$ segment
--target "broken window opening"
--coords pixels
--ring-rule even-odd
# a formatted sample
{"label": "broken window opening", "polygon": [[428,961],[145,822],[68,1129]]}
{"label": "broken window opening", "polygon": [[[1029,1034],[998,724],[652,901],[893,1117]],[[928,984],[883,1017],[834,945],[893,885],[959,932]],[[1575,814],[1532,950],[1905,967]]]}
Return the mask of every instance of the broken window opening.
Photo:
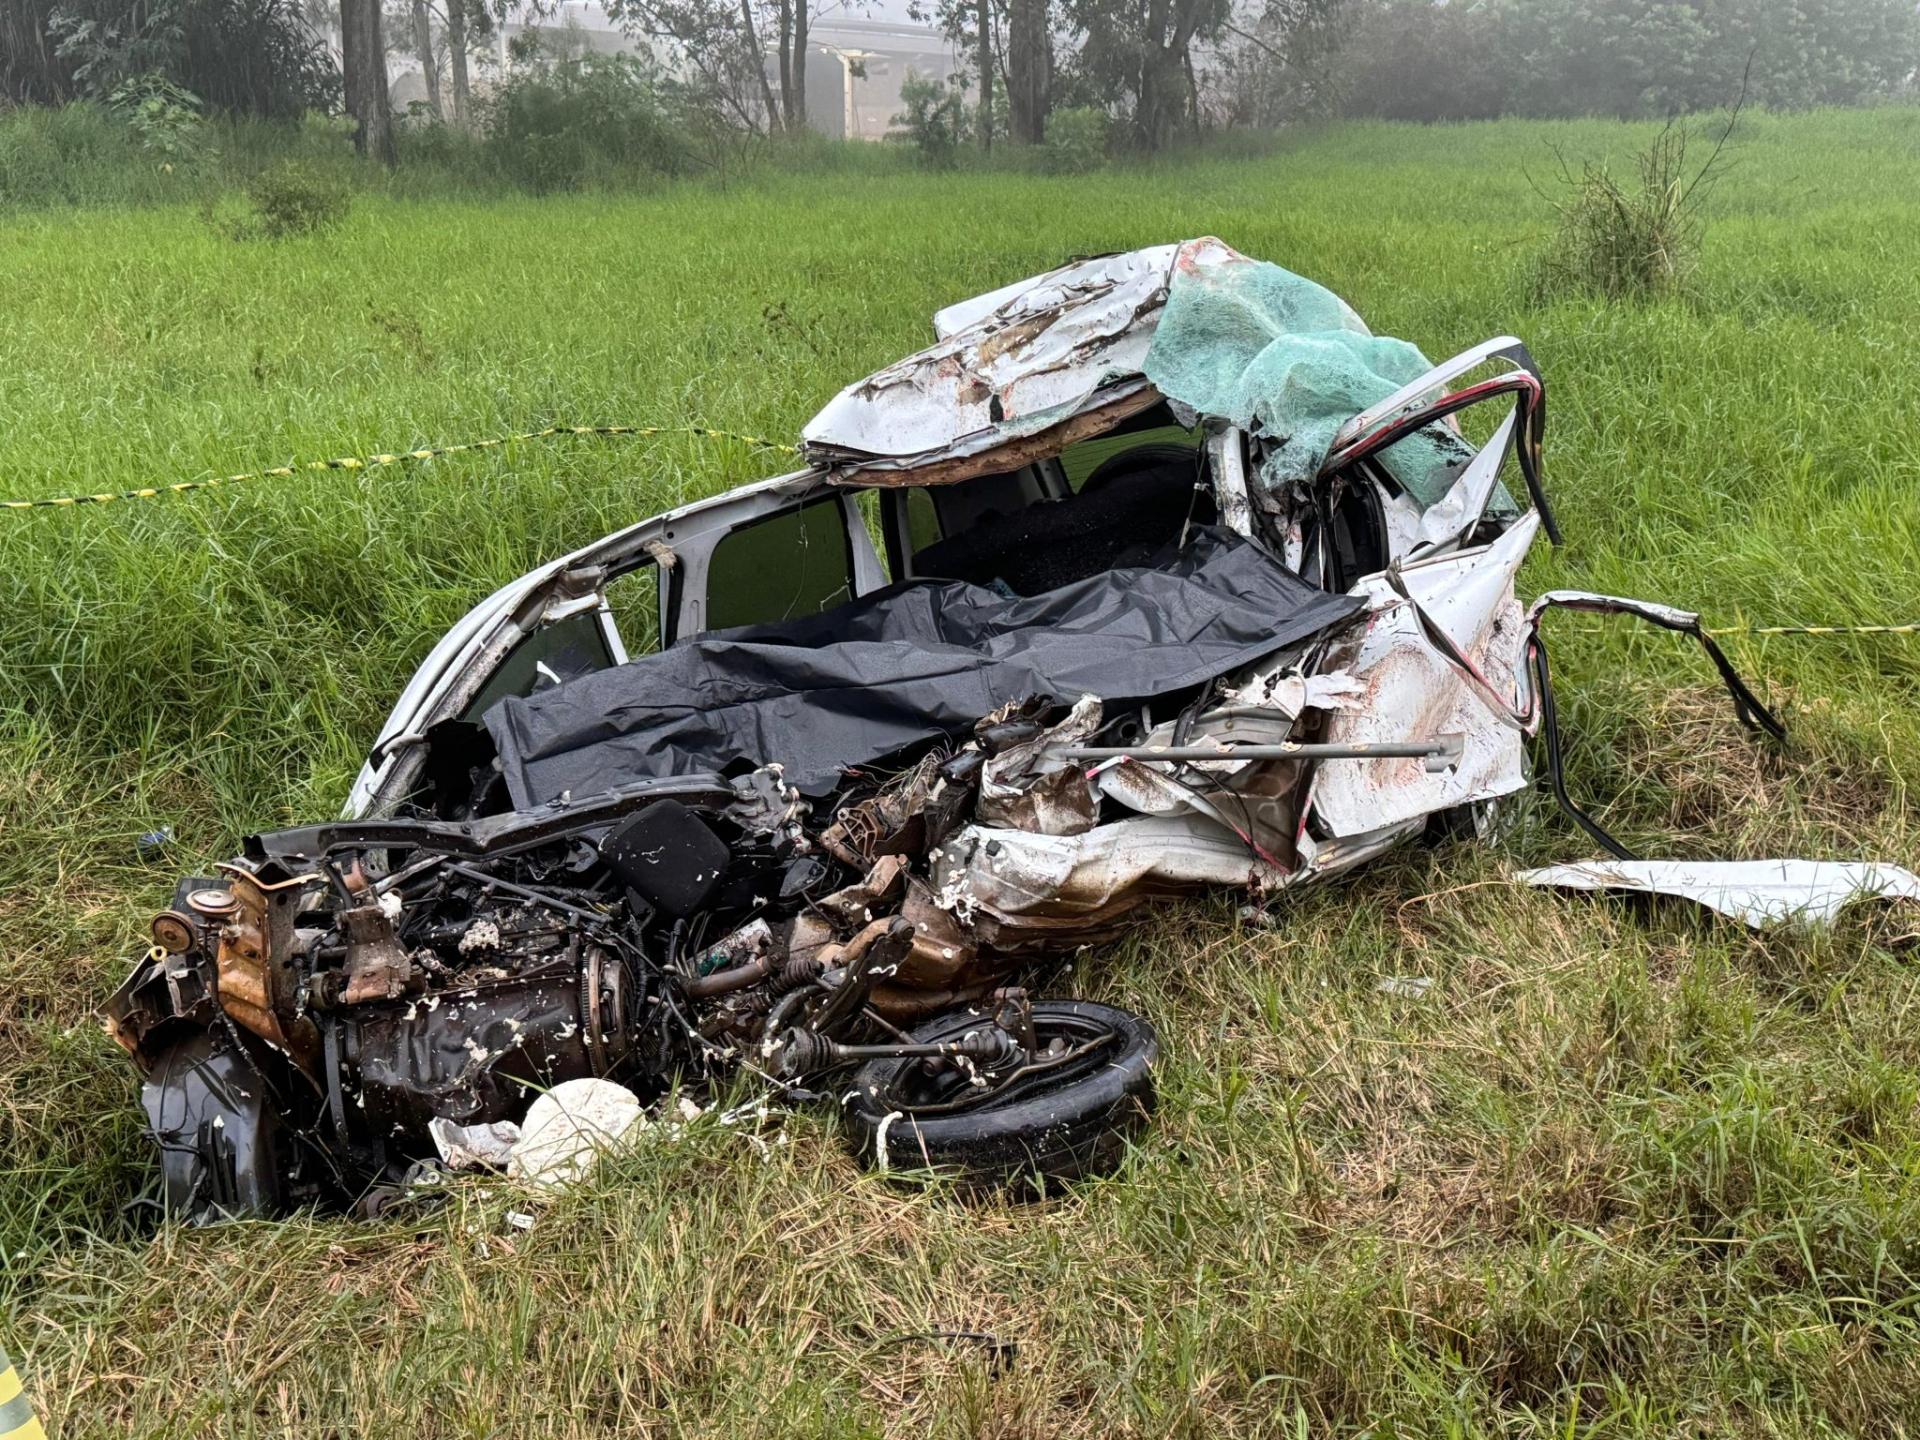
{"label": "broken window opening", "polygon": [[609,580],[603,595],[627,659],[657,653],[663,646],[662,587],[666,577],[652,560]]}
{"label": "broken window opening", "polygon": [[723,537],[715,547],[707,571],[705,628],[715,630],[798,618],[827,611],[851,599],[855,590],[852,548],[839,496],[830,496],[742,526]]}

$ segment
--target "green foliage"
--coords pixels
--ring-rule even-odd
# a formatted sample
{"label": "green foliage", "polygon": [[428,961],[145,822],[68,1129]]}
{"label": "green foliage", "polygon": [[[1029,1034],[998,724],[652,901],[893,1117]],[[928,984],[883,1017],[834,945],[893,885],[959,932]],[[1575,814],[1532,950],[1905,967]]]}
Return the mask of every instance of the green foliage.
{"label": "green foliage", "polygon": [[157,73],[132,78],[115,87],[108,99],[108,109],[129,131],[140,149],[158,158],[165,166],[197,160],[205,145],[206,133],[199,98]]}
{"label": "green foliage", "polygon": [[1749,66],[1752,101],[1775,110],[1859,105],[1909,92],[1920,57],[1920,19],[1911,0],[1802,0],[1789,6],[1773,0],[1490,0],[1477,4],[1434,4],[1429,0],[1360,0],[1336,69],[1348,113],[1412,120],[1461,120],[1511,114],[1554,116],[1605,114],[1625,118],[1701,111],[1733,102]]}
{"label": "green foliage", "polygon": [[352,205],[352,191],[339,176],[305,162],[289,161],[263,171],[250,182],[246,192],[253,211],[250,232],[264,239],[277,240],[313,234],[334,228],[344,221]]}
{"label": "green foliage", "polygon": [[329,110],[337,100],[339,84],[331,53],[302,10],[299,0],[69,0],[50,12],[47,28],[55,43],[51,58],[63,68],[41,82],[93,100],[105,100],[130,84],[164,84],[194,97],[203,107],[216,113],[293,120],[312,109]]}
{"label": "green foliage", "polygon": [[[102,176],[111,175],[116,182],[125,182],[136,169],[127,133],[101,106],[81,103],[54,108],[24,107],[0,111],[0,209],[50,203],[70,203],[90,198]],[[152,165],[140,164],[137,169],[141,182],[151,183]]]}
{"label": "green foliage", "polygon": [[577,59],[565,59],[517,71],[490,99],[485,123],[488,155],[504,174],[531,191],[542,192],[682,173],[694,163],[688,134],[675,110],[671,92],[657,69],[636,56],[587,53]]}
{"label": "green foliage", "polygon": [[900,93],[905,112],[893,116],[891,138],[904,140],[912,146],[922,164],[933,169],[950,169],[955,165],[967,122],[967,112],[961,88],[942,79],[923,77],[911,70],[902,81]]}
{"label": "green foliage", "polygon": [[1048,172],[1061,174],[1081,174],[1097,169],[1106,164],[1111,125],[1110,118],[1104,109],[1093,106],[1075,106],[1056,110],[1048,117],[1045,141],[1041,148],[1041,166]]}

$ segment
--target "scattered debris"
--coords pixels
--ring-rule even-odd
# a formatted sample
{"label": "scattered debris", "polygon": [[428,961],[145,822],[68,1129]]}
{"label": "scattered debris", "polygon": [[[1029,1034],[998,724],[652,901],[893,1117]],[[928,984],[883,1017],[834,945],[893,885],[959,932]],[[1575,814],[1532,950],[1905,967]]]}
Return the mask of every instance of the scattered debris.
{"label": "scattered debris", "polygon": [[610,1080],[586,1076],[563,1082],[533,1100],[508,1155],[508,1176],[553,1189],[583,1177],[601,1156],[621,1146],[632,1132],[647,1125],[639,1100],[631,1090]]}
{"label": "scattered debris", "polygon": [[1521,872],[1517,877],[1527,885],[1586,891],[1634,892],[1683,898],[1759,930],[1790,922],[1830,924],[1849,903],[1872,899],[1920,900],[1920,876],[1892,864],[1795,860],[1720,862],[1609,860],[1558,865]]}
{"label": "scattered debris", "polygon": [[513,1148],[521,1138],[521,1127],[511,1120],[462,1127],[436,1115],[428,1121],[428,1130],[442,1161],[451,1170],[505,1169]]}
{"label": "scattered debris", "polygon": [[1425,999],[1434,984],[1431,976],[1400,976],[1383,976],[1374,987],[1378,993],[1393,995],[1417,1000]]}
{"label": "scattered debris", "polygon": [[[1619,850],[1566,796],[1541,624],[1547,606],[1624,611],[1700,638],[1749,724],[1780,729],[1686,612],[1610,597],[1558,593],[1523,611],[1514,582],[1536,536],[1558,537],[1540,480],[1545,386],[1523,344],[1503,336],[1434,367],[1311,282],[1206,239],[1072,264],[941,312],[938,344],[844,390],[805,430],[806,468],[639,523],[514,580],[468,614],[430,651],[380,731],[341,820],[253,837],[217,878],[186,880],[108,1011],[110,1031],[137,1064],[171,1207],[197,1220],[345,1201],[434,1155],[561,1184],[641,1128],[669,1137],[701,1115],[684,1095],[676,1120],[646,1121],[641,1104],[748,1069],[786,1100],[833,1096],[856,1150],[870,1163],[951,1171],[976,1184],[1053,1182],[1113,1168],[1151,1111],[1157,1040],[1145,1021],[1107,1005],[1029,997],[1022,976],[1118,934],[1142,904],[1213,888],[1241,890],[1258,923],[1286,889],[1346,871],[1450,818],[1475,819],[1527,782],[1527,739],[1540,733],[1557,795],[1596,837]],[[657,630],[623,633],[607,587],[656,581]],[[764,1146],[765,1096],[717,1118]],[[1392,976],[1381,987],[1417,998],[1426,981]]]}

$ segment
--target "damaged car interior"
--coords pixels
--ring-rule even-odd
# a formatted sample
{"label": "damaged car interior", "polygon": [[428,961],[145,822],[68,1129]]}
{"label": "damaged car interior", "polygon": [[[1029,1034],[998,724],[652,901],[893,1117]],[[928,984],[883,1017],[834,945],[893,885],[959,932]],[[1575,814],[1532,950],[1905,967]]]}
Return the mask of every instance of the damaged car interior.
{"label": "damaged car interior", "polygon": [[[1159,1037],[1141,1016],[1056,994],[1064,962],[1118,936],[1143,904],[1225,890],[1265,903],[1427,833],[1472,833],[1528,781],[1533,739],[1567,810],[1610,846],[1565,790],[1540,621],[1554,605],[1633,615],[1700,640],[1752,729],[1780,731],[1689,613],[1616,597],[1557,593],[1523,608],[1514,581],[1536,537],[1558,538],[1543,485],[1544,381],[1523,344],[1503,336],[1437,366],[1409,363],[1320,287],[1206,239],[1073,263],[939,313],[935,345],[845,389],[803,432],[804,468],[639,523],[520,577],[474,608],[428,654],[374,743],[341,819],[253,837],[218,873],[183,879],[107,1017],[137,1067],[170,1212],[196,1221],[321,1207],[373,1213],[437,1157],[434,1129],[511,1122],[562,1081],[605,1077],[648,1099],[741,1074],[837,1112],[853,1150],[873,1167],[1035,1189],[1114,1168],[1150,1116]],[[1320,337],[1275,381],[1272,333]],[[1310,368],[1331,349],[1352,363],[1330,377]]]}

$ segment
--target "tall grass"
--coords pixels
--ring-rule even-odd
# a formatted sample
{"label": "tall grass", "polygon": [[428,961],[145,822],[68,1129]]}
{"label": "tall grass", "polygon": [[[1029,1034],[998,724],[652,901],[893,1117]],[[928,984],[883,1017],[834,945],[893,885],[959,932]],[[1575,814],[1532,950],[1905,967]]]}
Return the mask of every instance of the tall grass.
{"label": "tall grass", "polygon": [[[1911,1297],[1920,1265],[1920,1008],[1911,913],[1855,914],[1831,934],[1748,935],[1693,915],[1516,891],[1512,866],[1586,850],[1537,800],[1501,847],[1410,852],[1247,927],[1227,904],[1190,906],[1079,962],[1071,985],[1151,1014],[1168,1055],[1161,1120],[1122,1176],[1027,1209],[892,1188],[854,1170],[821,1116],[794,1116],[756,1145],[715,1124],[643,1153],[518,1231],[503,1216],[526,1197],[463,1185],[445,1210],[368,1227],[317,1220],[182,1234],[128,1209],[148,1176],[126,1066],[90,1022],[175,875],[224,857],[245,831],[334,810],[387,705],[432,638],[500,581],[626,521],[764,471],[738,447],[671,440],[562,442],[367,474],[310,475],[167,500],[0,516],[0,1331],[59,1433],[925,1435],[1902,1433],[1920,1427]],[[1531,296],[1530,260],[1552,223],[1522,173],[1548,151],[1627,157],[1657,132],[1602,124],[1330,128],[1276,153],[1065,178],[840,172],[542,200],[360,198],[338,231],[261,246],[224,239],[190,206],[19,213],[0,228],[0,484],[7,497],[89,491],[574,422],[678,420],[788,436],[843,383],[923,343],[933,309],[1073,255],[1209,232],[1334,286],[1377,326],[1439,356],[1505,330],[1529,339],[1552,388],[1547,477],[1571,543],[1532,562],[1525,585],[1611,588],[1702,606],[1714,621],[1913,619],[1920,573],[1920,375],[1908,358],[1920,293],[1920,201],[1884,184],[1920,147],[1920,111],[1746,121],[1688,292],[1634,307]],[[1797,741],[1776,758],[1738,737],[1695,653],[1661,637],[1556,620],[1552,631],[1578,789],[1649,853],[1919,857],[1920,647],[1913,640],[1735,641],[1735,655],[1785,702]],[[1019,1346],[1010,1365],[928,1331],[987,1330]],[[1433,979],[1424,1001],[1379,990],[1396,973]],[[134,839],[166,823],[179,839],[157,858]]]}

